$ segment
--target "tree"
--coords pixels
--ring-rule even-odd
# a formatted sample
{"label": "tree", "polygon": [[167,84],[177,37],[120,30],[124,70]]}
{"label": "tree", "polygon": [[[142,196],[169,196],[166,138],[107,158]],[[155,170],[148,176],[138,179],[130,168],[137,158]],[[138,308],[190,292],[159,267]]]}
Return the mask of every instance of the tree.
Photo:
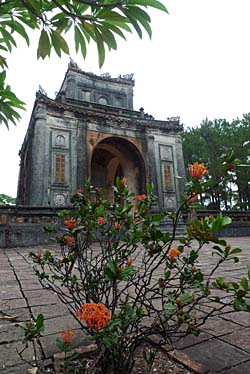
{"label": "tree", "polygon": [[24,109],[24,104],[12,91],[9,85],[5,84],[7,63],[6,54],[11,53],[13,47],[17,47],[16,35],[22,36],[29,46],[30,37],[27,30],[40,30],[40,36],[37,51],[37,58],[45,58],[50,55],[53,49],[60,58],[62,53],[70,54],[69,45],[64,36],[69,31],[73,32],[76,52],[80,51],[85,59],[87,51],[87,45],[91,40],[96,44],[99,58],[99,67],[103,65],[105,58],[105,48],[116,50],[117,46],[116,36],[119,36],[126,40],[124,32],[132,32],[133,28],[141,39],[143,28],[151,38],[152,33],[150,25],[151,20],[149,14],[143,9],[152,8],[167,12],[166,7],[157,0],[68,0],[64,1],[58,0],[43,0],[39,1],[31,0],[2,0],[0,4],[0,66],[3,70],[0,74],[0,123],[4,123],[8,128],[8,121],[14,123],[21,118],[17,110]]}
{"label": "tree", "polygon": [[17,203],[16,202],[16,199],[4,194],[0,194],[0,205],[13,204]]}
{"label": "tree", "polygon": [[232,169],[230,172],[230,180],[219,184],[212,189],[209,199],[201,195],[201,199],[205,199],[208,207],[214,209],[224,209],[228,210],[232,208],[237,209],[250,209],[250,191],[249,187],[250,173],[250,142],[248,141],[250,128],[250,114],[244,114],[242,119],[233,120],[231,123],[223,119],[215,119],[214,121],[204,120],[198,128],[188,128],[183,134],[183,141],[184,161],[186,166],[196,160],[206,164],[213,179],[216,180],[220,179],[224,172],[219,159],[221,154],[225,153],[226,149],[231,148],[234,152],[235,157],[239,159],[242,166],[236,170]]}

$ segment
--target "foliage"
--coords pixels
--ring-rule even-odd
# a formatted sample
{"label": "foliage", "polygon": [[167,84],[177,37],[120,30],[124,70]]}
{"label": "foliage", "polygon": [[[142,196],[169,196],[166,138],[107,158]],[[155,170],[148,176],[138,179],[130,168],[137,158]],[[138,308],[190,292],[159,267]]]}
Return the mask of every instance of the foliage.
{"label": "foliage", "polygon": [[[168,343],[173,342],[188,334],[198,335],[200,327],[208,317],[201,313],[197,313],[205,299],[210,299],[219,302],[218,289],[227,293],[227,303],[221,303],[219,309],[211,305],[210,317],[231,305],[237,310],[250,310],[246,298],[249,294],[250,272],[239,283],[227,281],[220,277],[215,278],[215,272],[226,261],[237,262],[240,248],[231,248],[226,241],[217,238],[216,233],[224,226],[231,222],[230,217],[224,217],[221,213],[216,217],[207,217],[201,221],[197,219],[189,223],[186,234],[180,240],[175,237],[176,227],[183,208],[193,208],[192,195],[203,192],[207,187],[205,167],[197,164],[193,167],[185,199],[176,214],[166,212],[158,214],[150,214],[151,208],[155,201],[152,185],[147,185],[147,194],[135,196],[127,190],[126,178],[117,178],[113,201],[107,201],[100,189],[96,189],[87,182],[84,189],[76,193],[72,198],[73,210],[61,212],[65,227],[58,230],[54,228],[56,239],[60,246],[60,251],[55,253],[48,250],[31,254],[37,276],[45,287],[54,291],[60,299],[79,320],[81,327],[85,334],[95,340],[98,346],[98,358],[92,362],[92,372],[124,374],[132,371],[136,349],[145,342],[159,347]],[[199,262],[200,253],[205,243],[213,243],[212,254],[217,261],[205,272]],[[173,218],[173,233],[160,231],[160,222],[166,215]],[[223,165],[226,170],[232,161]]]}
{"label": "foliage", "polygon": [[28,1],[6,0],[0,3],[0,66],[3,70],[0,76],[0,121],[8,125],[8,121],[15,123],[20,117],[14,108],[23,109],[24,103],[18,99],[11,91],[10,87],[5,85],[6,70],[7,66],[6,54],[11,53],[13,47],[17,47],[17,41],[16,36],[21,36],[29,46],[30,38],[28,31],[39,30],[40,34],[36,57],[41,58],[49,57],[53,49],[60,58],[63,53],[70,54],[69,42],[64,36],[69,32],[73,33],[75,49],[85,58],[87,53],[87,45],[91,40],[96,44],[98,52],[100,68],[103,64],[105,59],[105,48],[116,50],[117,46],[117,36],[126,39],[125,34],[134,29],[141,39],[144,29],[151,38],[150,16],[147,11],[148,8],[155,8],[162,11],[167,12],[166,7],[157,0],[103,0],[99,1],[81,0],[68,0],[62,1],[54,0]]}
{"label": "foliage", "polygon": [[207,120],[203,121],[200,127],[190,128],[184,131],[182,140],[183,145],[184,159],[186,167],[190,164],[197,160],[205,162],[209,169],[210,173],[214,180],[220,180],[225,171],[220,160],[220,155],[225,153],[226,149],[231,148],[236,158],[240,160],[240,166],[235,170],[232,164],[229,176],[231,178],[222,181],[211,189],[210,194],[205,196],[201,196],[201,202],[211,209],[224,209],[228,210],[233,209],[250,210],[250,188],[249,184],[250,176],[250,144],[249,140],[250,126],[250,114],[244,114],[242,119],[233,120],[231,123],[223,119],[211,121]]}
{"label": "foliage", "polygon": [[0,205],[13,204],[15,204],[16,200],[16,199],[9,196],[5,194],[0,194]]}

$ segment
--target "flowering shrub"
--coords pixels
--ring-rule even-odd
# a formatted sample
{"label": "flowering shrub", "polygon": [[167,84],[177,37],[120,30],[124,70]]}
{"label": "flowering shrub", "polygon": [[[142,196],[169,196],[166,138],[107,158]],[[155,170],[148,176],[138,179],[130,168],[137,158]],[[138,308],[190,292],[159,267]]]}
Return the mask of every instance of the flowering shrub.
{"label": "flowering shrub", "polygon": [[[61,213],[65,226],[56,237],[60,247],[60,256],[46,250],[41,254],[31,253],[37,275],[45,286],[53,290],[73,314],[77,316],[83,330],[95,339],[99,349],[98,358],[94,363],[95,369],[102,373],[130,373],[133,367],[136,349],[144,343],[161,346],[189,333],[197,335],[200,327],[204,322],[203,313],[197,314],[197,310],[205,298],[220,301],[216,289],[223,290],[232,296],[228,304],[221,304],[220,310],[231,304],[238,310],[250,310],[245,298],[249,291],[247,278],[240,283],[226,282],[221,278],[213,279],[214,272],[226,261],[238,261],[237,255],[241,250],[237,248],[231,248],[227,242],[218,238],[216,233],[224,226],[230,222],[230,218],[220,214],[216,217],[207,217],[202,220],[196,219],[188,225],[186,234],[181,238],[176,238],[175,232],[183,209],[189,209],[195,206],[195,197],[207,190],[215,183],[209,178],[207,168],[202,164],[189,165],[190,179],[182,204],[176,213],[165,212],[150,214],[151,208],[156,199],[151,185],[147,185],[147,192],[136,196],[128,191],[125,177],[116,180],[116,184],[113,188],[114,198],[112,202],[105,199],[101,190],[93,187],[87,182],[84,189],[76,192],[72,199],[72,210]],[[209,274],[205,274],[198,260],[201,249],[205,243],[213,243],[212,251],[218,260]],[[161,220],[167,216],[173,220],[173,232],[166,232],[160,229]],[[227,171],[227,162],[234,163],[231,154],[224,163]],[[64,332],[63,339],[69,341],[71,337]],[[210,316],[219,311],[211,307]]]}

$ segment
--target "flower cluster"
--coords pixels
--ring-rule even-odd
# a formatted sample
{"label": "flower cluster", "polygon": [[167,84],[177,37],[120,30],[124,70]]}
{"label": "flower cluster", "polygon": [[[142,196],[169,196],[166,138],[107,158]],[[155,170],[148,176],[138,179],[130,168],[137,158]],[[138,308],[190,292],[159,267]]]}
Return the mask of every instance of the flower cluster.
{"label": "flower cluster", "polygon": [[76,219],[66,219],[65,218],[64,223],[69,230],[70,230],[76,227]]}
{"label": "flower cluster", "polygon": [[65,330],[61,332],[60,335],[62,337],[64,345],[65,344],[69,344],[75,336],[77,334],[71,330]]}
{"label": "flower cluster", "polygon": [[104,225],[107,221],[107,219],[103,217],[98,217],[97,221],[98,225]]}
{"label": "flower cluster", "polygon": [[202,163],[195,162],[194,164],[190,164],[188,165],[189,173],[191,177],[197,179],[201,179],[204,175],[208,174],[208,171],[204,164]]}
{"label": "flower cluster", "polygon": [[68,235],[68,236],[65,237],[65,242],[67,246],[74,246],[72,245],[76,242],[75,241],[73,237]]}
{"label": "flower cluster", "polygon": [[170,248],[167,255],[168,257],[171,261],[175,261],[177,257],[181,254],[180,250],[177,248]]}
{"label": "flower cluster", "polygon": [[88,303],[83,305],[76,311],[76,315],[81,321],[85,321],[87,325],[88,328],[93,328],[99,331],[101,328],[105,327],[111,318],[111,316],[110,312],[107,308],[107,307],[102,304],[90,303]]}
{"label": "flower cluster", "polygon": [[140,202],[145,200],[147,196],[144,194],[140,195],[138,195],[136,196],[136,200]]}

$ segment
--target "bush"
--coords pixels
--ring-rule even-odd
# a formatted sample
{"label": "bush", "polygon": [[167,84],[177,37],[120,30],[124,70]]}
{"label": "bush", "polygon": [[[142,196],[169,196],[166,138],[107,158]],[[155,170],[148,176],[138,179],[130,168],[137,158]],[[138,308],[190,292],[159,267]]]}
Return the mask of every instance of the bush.
{"label": "bush", "polygon": [[[92,186],[87,182],[83,190],[77,191],[72,198],[73,210],[61,212],[65,228],[57,230],[56,240],[60,245],[60,254],[49,251],[30,254],[33,260],[36,273],[44,286],[54,291],[60,299],[78,319],[82,329],[89,336],[96,341],[98,348],[98,356],[92,364],[91,372],[125,374],[133,370],[136,349],[144,343],[151,344],[157,347],[161,347],[188,334],[198,335],[200,327],[206,319],[197,311],[202,302],[208,299],[219,301],[218,289],[224,291],[233,296],[227,304],[221,304],[220,311],[229,304],[238,310],[250,310],[245,298],[249,290],[249,282],[245,277],[239,284],[235,282],[226,282],[221,278],[214,279],[214,272],[226,261],[237,262],[240,249],[230,247],[227,242],[216,237],[216,232],[231,221],[220,214],[216,217],[207,217],[203,220],[196,219],[187,226],[187,234],[178,239],[175,237],[176,227],[183,208],[194,208],[196,195],[209,188],[213,182],[203,182],[203,177],[207,172],[205,167],[198,164],[189,168],[191,176],[186,196],[180,208],[175,214],[166,212],[152,215],[151,209],[156,199],[151,185],[147,185],[147,194],[136,196],[128,191],[126,184],[126,178],[116,179],[113,202],[107,201],[101,190]],[[205,243],[213,243],[213,254],[217,260],[209,273],[204,274],[198,260],[202,248]],[[166,215],[173,220],[173,234],[160,229],[161,222]],[[61,335],[67,338],[67,342],[63,342],[62,350],[67,349],[73,335],[67,332]],[[210,317],[219,310],[211,309]]]}

